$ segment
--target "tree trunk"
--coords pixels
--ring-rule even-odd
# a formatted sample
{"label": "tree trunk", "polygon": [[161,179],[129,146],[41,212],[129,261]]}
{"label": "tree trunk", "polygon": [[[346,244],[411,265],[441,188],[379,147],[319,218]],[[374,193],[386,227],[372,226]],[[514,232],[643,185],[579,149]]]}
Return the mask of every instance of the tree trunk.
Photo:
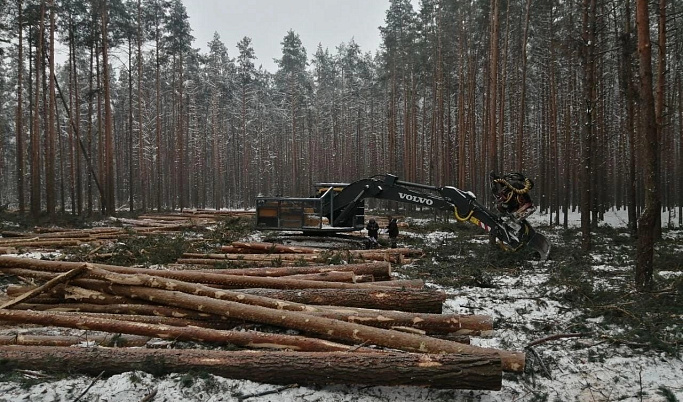
{"label": "tree trunk", "polygon": [[584,69],[583,73],[584,83],[585,118],[581,138],[581,199],[580,203],[581,209],[581,228],[582,238],[581,243],[583,252],[588,253],[592,247],[591,219],[593,180],[593,150],[592,146],[594,133],[594,107],[596,102],[595,93],[595,56],[596,0],[583,0],[583,53]]}
{"label": "tree trunk", "polygon": [[20,334],[16,335],[0,335],[0,345],[43,346],[68,346],[81,345],[85,343],[92,344],[92,343],[106,347],[144,347],[150,339],[150,337],[140,336],[131,336],[129,335],[123,336],[119,334],[102,336],[100,335],[87,334],[83,336],[61,336],[41,335]]}
{"label": "tree trunk", "polygon": [[18,14],[17,22],[18,26],[18,46],[17,77],[17,101],[16,120],[15,124],[16,128],[16,148],[17,190],[19,213],[23,215],[25,211],[24,184],[24,132],[23,113],[22,109],[23,103],[23,71],[24,67],[23,44],[23,0],[17,0]]}
{"label": "tree trunk", "polygon": [[227,331],[191,326],[174,326],[96,317],[89,315],[71,315],[66,313],[21,311],[17,310],[0,310],[0,320],[24,324],[44,325],[71,328],[155,337],[165,339],[215,343],[224,345],[229,344],[244,347],[316,352],[331,351],[349,351],[350,346],[314,338],[299,336],[263,333],[252,331]]}
{"label": "tree trunk", "polygon": [[[408,334],[320,317],[313,317],[309,314],[296,311],[283,310],[281,305],[276,309],[211,298],[173,291],[115,285],[110,285],[107,290],[112,294],[150,301],[166,305],[192,309],[222,316],[315,333],[330,339],[358,343],[367,342],[381,346],[414,352],[431,353],[470,353],[477,354],[500,353],[505,371],[520,371],[524,369],[524,353],[502,351],[493,349],[468,346],[417,335]],[[116,274],[108,274],[107,279],[111,280],[120,279],[124,282],[139,282],[140,278],[116,278]],[[216,291],[217,296],[228,291]],[[148,285],[154,285],[153,281]]]}
{"label": "tree trunk", "polygon": [[266,276],[277,277],[304,274],[321,273],[333,271],[343,272],[350,271],[357,275],[372,275],[375,281],[382,281],[391,279],[391,264],[388,262],[370,262],[368,263],[333,265],[302,266],[272,267],[218,269],[214,270],[208,269],[200,271],[185,271],[185,272],[226,274],[235,275],[258,276]]}
{"label": "tree trunk", "polygon": [[82,374],[97,375],[103,371],[108,375],[138,370],[160,375],[180,372],[201,371],[228,378],[248,380],[267,383],[308,385],[321,384],[362,384],[376,386],[406,385],[448,389],[481,389],[500,390],[502,382],[499,359],[494,356],[479,356],[450,354],[434,355],[395,353],[349,353],[345,352],[315,353],[293,352],[233,352],[213,350],[126,349],[8,346],[0,348],[0,357],[5,363],[6,369],[39,369],[54,372],[63,372],[66,366]]}
{"label": "tree trunk", "polygon": [[640,57],[640,86],[641,146],[643,179],[645,198],[645,208],[638,221],[638,236],[636,256],[635,281],[637,288],[642,290],[647,288],[651,285],[653,274],[653,266],[655,235],[655,226],[658,221],[656,217],[659,213],[661,202],[659,198],[658,187],[657,156],[657,127],[653,89],[651,45],[649,29],[648,0],[637,0],[637,7],[638,52]]}
{"label": "tree trunk", "polygon": [[395,289],[388,288],[383,290],[371,289],[306,289],[288,290],[266,289],[243,289],[239,291],[243,293],[311,305],[328,305],[366,308],[371,309],[396,310],[411,312],[440,314],[446,297],[445,292],[434,290]]}
{"label": "tree trunk", "polygon": [[46,208],[47,212],[50,216],[54,216],[56,203],[55,196],[55,141],[56,121],[55,117],[56,109],[55,83],[53,79],[55,75],[54,53],[55,18],[56,9],[54,0],[50,0],[49,8],[50,12],[49,22],[50,28],[48,59],[49,65],[49,87],[48,85],[49,95],[48,102],[46,106],[48,119],[46,133],[46,140],[45,144],[46,148],[45,159],[45,182]]}
{"label": "tree trunk", "polygon": [[44,14],[45,14],[45,1],[41,1],[39,27],[37,42],[35,69],[35,91],[34,95],[35,99],[33,106],[36,109],[33,114],[33,127],[31,131],[31,162],[30,166],[31,180],[31,215],[35,220],[39,217],[41,210],[41,174],[40,163],[41,159],[40,146],[40,119],[41,113],[38,112],[40,103],[40,92],[41,75],[43,68],[42,64],[43,54]]}

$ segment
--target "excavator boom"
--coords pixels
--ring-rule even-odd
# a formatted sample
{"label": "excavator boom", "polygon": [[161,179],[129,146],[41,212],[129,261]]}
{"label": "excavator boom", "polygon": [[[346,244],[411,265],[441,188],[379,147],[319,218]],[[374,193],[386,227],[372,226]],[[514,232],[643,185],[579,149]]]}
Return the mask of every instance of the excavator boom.
{"label": "excavator boom", "polygon": [[449,186],[437,187],[398,180],[397,176],[388,174],[364,179],[348,184],[327,184],[319,197],[301,199],[291,198],[257,198],[257,227],[264,229],[287,230],[301,230],[309,232],[336,232],[358,230],[364,228],[364,199],[369,198],[382,199],[434,208],[451,212],[458,221],[469,222],[478,226],[490,233],[506,248],[515,251],[526,246],[537,252],[542,260],[547,259],[550,249],[550,244],[542,234],[536,232],[525,219],[517,221],[507,221],[487,209],[478,201],[473,193]]}

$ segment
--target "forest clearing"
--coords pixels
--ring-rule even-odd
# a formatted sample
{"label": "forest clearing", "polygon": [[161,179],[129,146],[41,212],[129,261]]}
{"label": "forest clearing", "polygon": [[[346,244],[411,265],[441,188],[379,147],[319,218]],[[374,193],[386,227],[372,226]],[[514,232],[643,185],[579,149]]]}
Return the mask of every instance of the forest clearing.
{"label": "forest clearing", "polygon": [[[156,0],[0,0],[0,400],[176,401],[427,401],[450,400],[495,401],[675,401],[683,399],[682,327],[683,157],[683,0],[487,1],[435,0],[320,1]],[[291,25],[278,34],[276,54],[257,54],[258,44],[246,33],[227,44],[218,31],[235,33],[243,19],[256,34],[280,30],[264,20],[276,6],[286,8],[276,15],[278,22],[322,23],[304,37]],[[371,3],[382,22],[372,26],[377,45],[365,50],[353,38]],[[332,21],[340,16],[349,40],[325,44],[317,37],[336,27]],[[210,39],[196,47],[194,34],[208,30]],[[189,9],[202,17],[191,27]],[[324,8],[319,19],[305,17]]]}
{"label": "forest clearing", "polygon": [[[333,250],[262,242],[265,233],[253,232],[253,216],[231,216],[228,212],[191,216],[175,214],[105,220],[90,228],[28,231],[8,230],[9,222],[4,222],[2,241],[15,252],[0,257],[3,296],[0,314],[2,344],[14,344],[17,355],[6,354],[8,346],[2,346],[4,366],[0,388],[9,400],[72,400],[91,385],[83,400],[140,400],[154,392],[158,400],[339,400],[384,401],[401,399],[432,401],[456,398],[467,400],[679,400],[683,395],[683,363],[680,359],[680,296],[682,281],[680,230],[666,230],[657,265],[657,288],[647,297],[632,290],[632,251],[619,226],[603,226],[595,254],[583,259],[569,252],[576,242],[576,229],[548,231],[557,248],[549,261],[534,261],[530,254],[504,252],[491,246],[478,228],[423,218],[404,218],[399,249]],[[462,361],[433,360],[427,365],[410,360],[413,338],[432,338],[428,348],[458,344],[461,357],[477,352],[502,352],[503,373],[476,362],[478,375],[465,370],[447,375],[431,371],[434,363],[469,366]],[[204,257],[187,265],[177,262],[190,254]],[[336,341],[323,335],[332,327],[341,332]],[[68,236],[81,244],[48,243]],[[369,329],[344,339],[347,330]],[[301,310],[311,316],[296,325]],[[260,259],[226,258],[230,256],[264,256]],[[163,296],[170,288],[179,293],[172,297]],[[241,299],[231,299],[232,292],[243,292]],[[272,268],[258,268],[266,260]],[[215,308],[205,299],[214,296]],[[229,318],[216,314],[229,310]],[[207,310],[191,307],[203,303]],[[200,364],[208,359],[220,364]]]}

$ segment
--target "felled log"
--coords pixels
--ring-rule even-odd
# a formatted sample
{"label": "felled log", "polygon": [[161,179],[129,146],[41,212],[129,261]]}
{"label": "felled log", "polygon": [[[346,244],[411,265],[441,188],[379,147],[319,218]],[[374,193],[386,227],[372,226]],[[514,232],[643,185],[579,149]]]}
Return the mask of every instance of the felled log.
{"label": "felled log", "polygon": [[[290,246],[276,243],[258,242],[232,242],[231,245],[237,248],[258,250],[270,253],[286,253],[309,254],[314,254],[319,253],[323,250],[310,247],[304,247]],[[220,250],[223,251],[223,246]]]}
{"label": "felled log", "polygon": [[321,257],[316,254],[283,254],[239,254],[225,253],[221,254],[213,253],[200,254],[194,253],[186,253],[177,261],[209,259],[210,260],[227,260],[250,261],[276,261],[280,260],[285,261],[294,261],[319,262]]}
{"label": "felled log", "polygon": [[42,292],[50,289],[59,284],[67,281],[83,274],[87,270],[88,266],[87,264],[82,264],[82,265],[68,272],[61,274],[38,287],[21,295],[18,296],[11,300],[0,305],[0,309],[6,308],[19,303],[41,293]]}
{"label": "felled log", "polygon": [[410,385],[446,389],[476,389],[499,390],[502,384],[500,361],[496,355],[477,356],[461,354],[353,353],[338,352],[322,353],[290,352],[271,352],[199,350],[78,348],[15,346],[1,346],[0,357],[5,369],[39,369],[51,372],[64,372],[66,366],[71,371],[95,376],[104,371],[106,376],[136,370],[146,371],[158,375],[199,370],[227,378],[242,379],[266,383],[310,385],[321,384],[360,384],[376,386]]}
{"label": "felled log", "polygon": [[[92,264],[93,266],[105,269],[109,271],[125,274],[145,274],[200,283],[211,284],[216,279],[210,274],[221,274],[255,276],[269,276],[274,277],[334,271],[351,271],[358,275],[372,274],[378,281],[390,278],[391,270],[391,264],[384,262],[369,262],[371,263],[334,265],[320,265],[300,267],[275,267],[232,269],[204,270],[177,270],[173,271],[163,270],[157,270],[102,264]],[[65,272],[75,268],[84,263],[76,262],[41,260],[8,256],[0,256],[0,268],[22,268],[53,272]]]}
{"label": "felled log", "polygon": [[[204,283],[208,283],[217,287],[229,289],[242,288],[260,288],[293,289],[318,288],[345,288],[372,287],[375,282],[367,283],[357,283],[330,282],[315,280],[293,279],[285,277],[278,278],[213,274],[206,274],[202,276]],[[4,268],[0,266],[0,272],[19,276],[30,277],[48,280],[56,276],[56,274],[51,272],[35,271],[29,269],[13,268]],[[179,277],[183,277],[187,278],[183,271],[158,271],[164,272],[163,276],[172,278]],[[382,283],[381,287],[402,287],[404,284],[398,283]]]}
{"label": "felled log", "polygon": [[144,336],[122,335],[118,334],[114,335],[98,335],[90,334],[87,336],[65,336],[43,335],[20,334],[14,335],[0,335],[0,345],[44,346],[67,346],[78,345],[86,342],[108,347],[143,347],[152,338]]}
{"label": "felled log", "polygon": [[[374,310],[355,308],[344,308],[332,306],[312,306],[289,302],[224,290],[222,291],[201,285],[168,279],[156,278],[144,275],[126,276],[105,271],[98,268],[91,268],[93,276],[115,283],[139,285],[153,288],[173,290],[195,295],[277,309],[293,311],[301,311],[321,317],[325,317],[383,328],[389,328],[393,326],[412,327],[422,329],[429,333],[445,333],[456,332],[462,334],[480,334],[484,331],[490,331],[492,327],[491,319],[486,316],[469,316],[409,313],[397,311]],[[102,292],[111,292],[111,287],[106,283],[90,280],[81,280],[75,282],[82,286]],[[135,286],[115,293],[125,292],[135,297],[148,293],[145,289]],[[141,297],[146,300],[154,301],[153,299]]]}
{"label": "felled log", "polygon": [[[170,317],[195,321],[193,325],[212,328],[221,327],[226,328],[231,327],[239,323],[228,319],[211,314],[202,313],[192,310],[147,304],[114,304],[104,305],[85,303],[66,303],[44,304],[20,303],[12,308],[18,310],[27,310],[53,312],[74,312],[142,316],[151,316]],[[200,324],[196,321],[205,321],[209,324]]]}
{"label": "felled log", "polygon": [[270,267],[275,265],[280,266],[290,266],[312,264],[318,264],[321,262],[311,262],[292,260],[291,261],[285,260],[264,259],[262,260],[244,260],[238,259],[234,260],[199,258],[179,258],[176,262],[176,264],[202,266],[210,266],[214,267],[219,266],[224,266],[229,269],[234,268]]}
{"label": "felled log", "polygon": [[93,312],[78,312],[58,310],[54,309],[35,310],[41,312],[49,314],[58,314],[67,317],[76,317],[84,319],[99,319],[159,325],[173,327],[188,327],[188,326],[221,330],[229,330],[234,328],[239,325],[245,322],[241,320],[234,320],[226,319],[222,320],[213,315],[211,320],[198,320],[169,316],[126,314],[116,314]]}
{"label": "felled log", "polygon": [[13,254],[17,253],[17,252],[16,248],[3,246],[4,247],[0,247],[0,254]]}
{"label": "felled log", "polygon": [[0,242],[0,245],[4,246],[21,247],[53,247],[76,246],[80,245],[83,241],[76,239],[66,239],[62,238],[52,239],[46,239],[34,238],[32,239],[9,239]]}
{"label": "felled log", "polygon": [[407,327],[419,329],[428,334],[482,335],[486,336],[490,334],[493,329],[493,319],[489,316],[479,315],[409,313],[398,311],[355,309],[332,306],[325,306],[319,311],[308,311],[307,314],[381,328]]}
{"label": "felled log", "polygon": [[332,282],[336,282],[357,283],[357,276],[353,272],[349,271],[344,272],[336,271],[329,271],[329,272],[306,274],[302,274],[292,275],[287,277],[288,279],[303,280],[323,281]]}
{"label": "felled log", "polygon": [[441,313],[446,296],[445,292],[439,290],[401,289],[388,288],[382,289],[301,289],[293,290],[273,289],[254,288],[250,289],[241,289],[239,292],[312,305],[328,305],[354,307],[362,307],[371,309],[394,310],[421,313]]}
{"label": "felled log", "polygon": [[77,315],[67,315],[63,313],[22,311],[14,310],[0,310],[0,321],[5,321],[17,323],[43,325],[137,335],[156,337],[164,339],[203,342],[211,342],[221,344],[231,344],[243,347],[275,349],[286,349],[300,351],[348,351],[350,346],[315,338],[277,334],[263,333],[252,331],[227,331],[189,326],[185,327],[143,323],[91,317],[84,318]]}
{"label": "felled log", "polygon": [[[200,296],[174,291],[115,285],[110,285],[108,291],[113,294],[136,298],[166,305],[193,309],[218,315],[314,333],[330,339],[356,343],[366,343],[413,352],[430,353],[462,353],[481,354],[500,353],[504,370],[513,371],[520,371],[524,369],[525,357],[523,352],[511,352],[460,344],[443,340],[351,323],[323,317],[314,317],[309,314],[293,311],[281,310]],[[122,278],[122,275],[110,273],[101,274],[95,269],[91,270],[113,282],[119,281],[140,285],[143,281],[137,278]],[[156,278],[157,283],[161,280]]]}
{"label": "felled log", "polygon": [[[119,296],[116,296],[88,289],[81,288],[74,286],[60,284],[53,289],[45,290],[43,295],[30,298],[32,303],[39,303],[39,304],[59,302],[79,302],[103,305],[129,303],[133,300]],[[15,297],[30,291],[36,288],[35,286],[24,286],[10,285],[6,290],[8,296]]]}
{"label": "felled log", "polygon": [[[372,275],[377,281],[391,279],[391,264],[387,262],[372,261],[370,262],[347,264],[339,264],[333,265],[329,264],[300,266],[280,266],[276,267],[272,266],[245,268],[205,269],[194,272],[213,273],[217,273],[252,276],[270,276],[275,277],[333,271],[351,271],[358,275]],[[182,265],[170,265],[170,267],[187,271],[193,271]]]}

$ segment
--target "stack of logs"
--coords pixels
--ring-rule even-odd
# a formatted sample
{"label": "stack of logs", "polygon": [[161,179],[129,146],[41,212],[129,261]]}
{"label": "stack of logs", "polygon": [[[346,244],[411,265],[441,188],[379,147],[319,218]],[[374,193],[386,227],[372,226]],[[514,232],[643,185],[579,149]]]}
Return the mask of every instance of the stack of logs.
{"label": "stack of logs", "polygon": [[[327,249],[311,247],[301,247],[262,242],[234,242],[230,245],[221,247],[221,253],[184,253],[177,263],[184,264],[207,265],[238,265],[243,262],[247,262],[251,265],[271,266],[275,264],[282,266],[305,265],[312,263],[327,263],[331,255]],[[407,248],[387,249],[345,250],[339,252],[345,260],[374,261],[385,261],[402,264],[411,262],[410,257],[419,257],[424,254],[421,249]]]}
{"label": "stack of logs", "polygon": [[124,226],[103,227],[84,229],[36,228],[34,233],[30,233],[14,231],[0,231],[0,254],[13,254],[20,250],[31,250],[35,249],[48,250],[54,250],[64,247],[77,246],[86,243],[96,246],[98,243],[120,239],[124,239],[132,235],[167,234],[198,226],[203,226],[229,217],[254,215],[252,211],[189,211],[177,213],[141,215],[137,219],[117,218],[111,218],[115,223]]}
{"label": "stack of logs", "polygon": [[[426,289],[422,281],[392,279],[390,262],[383,261],[338,265],[287,266],[234,269],[166,270],[0,256],[0,274],[32,282],[30,286],[9,285],[5,302],[0,297],[0,323],[81,329],[88,331],[87,341],[110,347],[76,348],[65,346],[84,338],[32,336],[19,328],[0,338],[0,360],[5,368],[53,371],[70,370],[92,375],[142,370],[158,374],[199,370],[230,378],[280,384],[321,384],[414,385],[453,389],[501,389],[502,371],[520,372],[524,367],[524,353],[472,346],[468,336],[488,336],[492,330],[492,320],[489,316],[444,314],[441,309],[446,296],[442,291]],[[199,348],[154,349],[150,340],[156,338],[221,346],[222,350]],[[265,245],[250,243],[234,243],[231,247],[251,250]],[[273,254],[276,247],[270,243],[264,253]]]}

